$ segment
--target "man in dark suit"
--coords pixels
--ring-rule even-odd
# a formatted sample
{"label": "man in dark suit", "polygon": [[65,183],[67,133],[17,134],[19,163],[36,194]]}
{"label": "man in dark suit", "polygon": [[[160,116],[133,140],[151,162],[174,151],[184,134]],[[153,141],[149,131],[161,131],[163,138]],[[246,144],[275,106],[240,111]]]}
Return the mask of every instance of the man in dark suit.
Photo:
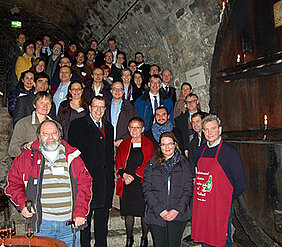
{"label": "man in dark suit", "polygon": [[199,102],[198,96],[193,93],[191,93],[185,97],[185,101],[187,106],[188,111],[184,112],[186,113],[181,115],[175,119],[175,127],[181,130],[183,138],[185,151],[185,156],[188,157],[189,150],[189,146],[192,139],[193,139],[194,133],[191,122],[192,120],[192,115],[196,113],[197,112],[201,112],[205,115],[204,116],[208,115],[208,113],[203,112],[198,108]]}
{"label": "man in dark suit", "polygon": [[161,90],[173,101],[174,105],[176,101],[176,89],[172,86],[170,84],[172,77],[172,72],[168,69],[164,69],[162,72],[162,86],[160,90]]}
{"label": "man in dark suit", "polygon": [[120,51],[117,47],[117,43],[115,39],[113,38],[109,38],[108,41],[109,50],[106,52],[111,51],[113,55],[113,64],[115,64],[117,60],[117,56],[119,53],[123,53],[125,54],[124,52]]}
{"label": "man in dark suit", "polygon": [[[34,78],[35,84],[35,89],[34,94],[29,94],[25,96],[19,97],[13,113],[13,125],[15,126],[16,123],[21,119],[32,114],[32,113],[35,109],[33,105],[33,101],[36,93],[39,92],[43,91],[47,91],[49,90],[50,80],[49,82],[49,77],[46,73],[42,72],[41,73],[37,73]],[[49,115],[51,118],[55,120],[56,118],[56,110],[55,105],[53,102],[52,105]]]}
{"label": "man in dark suit", "polygon": [[144,55],[140,52],[136,52],[135,55],[135,60],[138,66],[137,69],[137,71],[140,71],[143,75],[144,79],[144,83],[148,84],[149,80],[150,74],[149,75],[151,65],[145,63],[144,60]]}
{"label": "man in dark suit", "polygon": [[91,239],[91,221],[94,210],[94,221],[95,247],[102,247],[107,246],[107,241],[109,210],[112,206],[112,201],[114,189],[114,152],[113,127],[110,123],[103,119],[102,119],[106,109],[104,97],[99,96],[95,96],[89,108],[90,114],[75,120],[71,123],[69,131],[69,143],[73,146],[77,147],[81,152],[81,157],[85,164],[93,179],[92,191],[93,195],[90,205],[90,209],[87,218],[88,227],[81,231],[81,247],[89,247]]}

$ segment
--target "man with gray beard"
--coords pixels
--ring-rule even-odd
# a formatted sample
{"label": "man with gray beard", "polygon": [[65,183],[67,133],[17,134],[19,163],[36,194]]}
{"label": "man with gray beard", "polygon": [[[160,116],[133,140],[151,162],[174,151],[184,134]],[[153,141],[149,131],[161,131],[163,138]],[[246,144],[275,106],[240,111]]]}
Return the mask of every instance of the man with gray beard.
{"label": "man with gray beard", "polygon": [[[7,180],[8,184],[5,190],[6,195],[10,197],[12,201],[25,218],[31,218],[32,226],[36,236],[41,236],[54,238],[65,242],[69,246],[80,246],[80,237],[79,230],[85,227],[86,219],[89,209],[89,204],[92,194],[91,190],[92,184],[92,179],[81,158],[79,150],[71,146],[61,139],[62,133],[62,127],[56,121],[50,120],[46,120],[40,124],[37,130],[37,135],[38,139],[32,144],[31,149],[23,150],[21,154],[14,160],[12,167],[8,174]],[[26,202],[31,200],[32,204],[31,210],[27,209]],[[76,230],[72,232],[71,226],[65,225],[71,221]]]}

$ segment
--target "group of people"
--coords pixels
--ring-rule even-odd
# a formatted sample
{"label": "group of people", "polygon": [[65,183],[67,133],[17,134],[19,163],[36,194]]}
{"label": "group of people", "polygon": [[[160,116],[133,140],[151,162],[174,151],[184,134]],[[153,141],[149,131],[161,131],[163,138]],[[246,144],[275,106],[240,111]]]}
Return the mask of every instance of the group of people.
{"label": "group of people", "polygon": [[[90,41],[88,52],[79,51],[76,43],[70,42],[68,51],[63,40],[54,43],[51,48],[51,38],[47,35],[41,40],[37,40],[34,47],[33,42],[25,42],[25,34],[19,34],[17,44],[10,49],[10,56],[15,55],[18,47],[22,54],[13,60],[14,70],[19,80],[9,98],[9,113],[13,117],[14,129],[9,148],[9,154],[15,159],[7,178],[7,185],[5,192],[24,217],[32,219],[35,235],[56,238],[66,242],[68,246],[91,246],[91,224],[94,217],[94,228],[95,246],[107,246],[108,222],[110,209],[117,208],[124,217],[127,236],[125,247],[133,246],[134,241],[133,230],[135,217],[141,217],[142,235],[139,246],[148,246],[148,232],[151,231],[154,246],[179,247],[187,221],[192,220],[192,232],[185,239],[201,242],[203,246],[232,246],[231,233],[231,224],[233,216],[233,201],[246,189],[246,180],[242,162],[238,153],[232,146],[221,139],[222,127],[220,119],[215,115],[211,115],[200,110],[198,96],[194,93],[190,83],[185,82],[181,85],[180,96],[176,96],[176,90],[172,85],[172,71],[168,69],[161,70],[159,66],[146,64],[142,52],[136,52],[134,59],[126,63],[126,54],[118,49],[116,40],[111,37],[108,41],[109,50],[103,53],[99,50],[97,40]],[[32,201],[33,205],[30,212],[26,206],[26,201]],[[66,222],[73,222],[73,227],[66,226]],[[120,200],[115,200],[114,193],[118,196]]]}

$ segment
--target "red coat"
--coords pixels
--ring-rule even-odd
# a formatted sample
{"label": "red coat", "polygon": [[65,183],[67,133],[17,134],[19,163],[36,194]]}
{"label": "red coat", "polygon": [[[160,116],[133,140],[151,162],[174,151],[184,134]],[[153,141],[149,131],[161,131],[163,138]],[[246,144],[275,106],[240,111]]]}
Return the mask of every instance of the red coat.
{"label": "red coat", "polygon": [[[36,218],[38,218],[35,225],[38,232],[42,214],[40,203],[40,198],[42,187],[42,173],[39,177],[40,172],[42,172],[39,167],[44,167],[45,163],[39,150],[39,143],[38,139],[32,144],[32,150],[24,150],[14,161],[11,169],[8,174],[7,179],[8,186],[5,189],[5,194],[9,196],[14,204],[21,210],[27,200],[33,201],[36,210]],[[70,177],[72,187],[73,211],[73,218],[78,217],[87,217],[89,209],[89,205],[92,195],[92,178],[86,168],[80,156],[80,151],[66,143],[63,139],[60,143],[65,147],[66,159],[69,165]]]}
{"label": "red coat", "polygon": [[[118,174],[118,170],[121,169],[125,169],[126,167],[127,161],[131,147],[131,137],[122,142],[119,147],[117,151],[117,153],[115,161],[115,165],[118,178],[117,181],[116,190],[116,194],[119,195],[120,199],[122,199],[123,188],[124,182],[123,178]],[[141,138],[141,144],[142,150],[144,157],[143,163],[136,169],[135,174],[140,177],[143,178],[145,168],[146,165],[148,161],[150,161],[154,153],[154,148],[153,144],[149,139],[142,135]],[[142,180],[141,182],[143,182],[143,179]]]}

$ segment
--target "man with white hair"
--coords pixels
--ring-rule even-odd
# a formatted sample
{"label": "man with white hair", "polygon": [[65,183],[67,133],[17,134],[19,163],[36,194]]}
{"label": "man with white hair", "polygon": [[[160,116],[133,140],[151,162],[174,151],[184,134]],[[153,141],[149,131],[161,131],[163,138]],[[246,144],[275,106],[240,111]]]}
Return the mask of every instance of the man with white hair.
{"label": "man with white hair", "polygon": [[[89,209],[89,204],[92,194],[91,189],[92,183],[92,179],[81,158],[79,150],[72,147],[63,140],[61,140],[62,132],[62,127],[55,120],[46,120],[40,124],[37,130],[37,135],[38,139],[32,144],[31,149],[25,149],[21,153],[14,161],[7,178],[8,185],[5,189],[6,194],[20,211],[25,218],[31,218],[32,227],[36,236],[43,236],[58,239],[65,242],[69,246],[80,246],[80,237],[79,230],[84,227]],[[76,229],[74,237],[71,227],[65,224],[72,220]],[[29,210],[26,203],[32,201],[31,209]]]}
{"label": "man with white hair", "polygon": [[208,115],[202,120],[203,132],[208,143],[200,147],[197,151],[197,167],[193,198],[192,220],[191,231],[191,237],[196,242],[202,242],[202,247],[213,246],[232,246],[231,233],[231,225],[234,213],[233,205],[236,198],[245,190],[247,183],[242,161],[238,152],[234,147],[222,140],[221,134],[222,128],[220,119],[215,115]]}

